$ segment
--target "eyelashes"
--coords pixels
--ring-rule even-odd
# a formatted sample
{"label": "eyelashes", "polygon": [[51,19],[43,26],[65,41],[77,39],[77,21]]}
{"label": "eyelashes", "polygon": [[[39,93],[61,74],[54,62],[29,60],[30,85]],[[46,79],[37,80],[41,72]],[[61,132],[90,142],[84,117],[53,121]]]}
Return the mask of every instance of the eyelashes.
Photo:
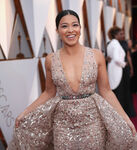
{"label": "eyelashes", "polygon": [[[72,27],[78,27],[80,25],[78,23],[74,23],[73,25],[72,23]],[[69,25],[61,25],[61,28],[65,28],[64,29],[69,27]]]}
{"label": "eyelashes", "polygon": [[73,26],[79,26],[79,24],[73,24]]}
{"label": "eyelashes", "polygon": [[67,28],[67,25],[62,25],[61,28]]}

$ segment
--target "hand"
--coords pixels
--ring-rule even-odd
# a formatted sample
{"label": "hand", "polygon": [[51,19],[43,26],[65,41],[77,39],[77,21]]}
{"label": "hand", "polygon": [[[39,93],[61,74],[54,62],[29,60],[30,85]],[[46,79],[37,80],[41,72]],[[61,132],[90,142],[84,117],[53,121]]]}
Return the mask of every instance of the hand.
{"label": "hand", "polygon": [[107,56],[106,59],[106,61],[110,63],[111,61],[111,57]]}
{"label": "hand", "polygon": [[122,62],[124,63],[117,61],[114,62],[119,66],[123,68],[126,68],[124,67],[128,64],[126,62]]}
{"label": "hand", "polygon": [[135,127],[131,121],[130,119],[128,122],[127,120],[127,123],[131,130],[133,134],[134,137],[136,133],[136,131]]}
{"label": "hand", "polygon": [[21,121],[24,117],[25,115],[22,113],[16,118],[15,123],[15,127],[18,128]]}

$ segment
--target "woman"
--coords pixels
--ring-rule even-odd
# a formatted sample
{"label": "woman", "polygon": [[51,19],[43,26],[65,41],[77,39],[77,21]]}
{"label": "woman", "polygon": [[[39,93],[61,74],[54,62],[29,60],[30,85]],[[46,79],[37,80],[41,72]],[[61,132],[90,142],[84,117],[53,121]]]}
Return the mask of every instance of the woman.
{"label": "woman", "polygon": [[[79,44],[80,31],[81,27],[78,15],[73,10],[64,10],[57,15],[56,22],[57,31],[64,44],[63,48],[58,51],[47,56],[46,63],[45,63],[47,72],[46,87],[46,91],[19,116],[16,121],[16,125],[13,140],[9,146],[9,150],[23,149],[43,150],[52,148],[55,150],[89,150],[94,149],[102,150],[106,149],[110,150],[119,149],[123,150],[132,148],[134,150],[137,142],[135,139],[136,132],[134,126],[127,115],[124,111],[113,93],[110,89],[107,76],[104,57],[100,51],[91,49],[83,46]],[[95,88],[96,80],[98,83],[99,90],[101,96],[95,93]]]}
{"label": "woman", "polygon": [[133,66],[134,73],[132,77],[131,78],[131,89],[132,93],[136,93],[137,95],[137,41],[132,43],[134,44],[133,45],[131,49],[131,55]]}
{"label": "woman", "polygon": [[136,114],[134,110],[132,98],[130,90],[130,76],[129,66],[127,61],[126,50],[124,50],[119,42],[120,40],[121,42],[121,33],[123,37],[123,35],[122,32],[120,28],[115,26],[115,27],[110,28],[108,35],[111,41],[110,42],[107,47],[107,54],[111,59],[111,60],[108,64],[108,75],[110,86],[113,91],[117,97],[123,108],[128,115],[130,117],[134,117]]}

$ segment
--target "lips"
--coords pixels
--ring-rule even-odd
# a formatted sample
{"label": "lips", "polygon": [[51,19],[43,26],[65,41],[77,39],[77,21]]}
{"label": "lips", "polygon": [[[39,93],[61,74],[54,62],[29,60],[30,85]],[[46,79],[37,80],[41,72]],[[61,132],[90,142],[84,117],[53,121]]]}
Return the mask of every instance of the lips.
{"label": "lips", "polygon": [[66,37],[69,39],[73,39],[77,36],[75,35],[67,35]]}

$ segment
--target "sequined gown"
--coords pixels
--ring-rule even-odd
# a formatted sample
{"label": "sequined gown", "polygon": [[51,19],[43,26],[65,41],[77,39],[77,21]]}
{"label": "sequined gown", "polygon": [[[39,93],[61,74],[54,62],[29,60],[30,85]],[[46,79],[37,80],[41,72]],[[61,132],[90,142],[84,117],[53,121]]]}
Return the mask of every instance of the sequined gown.
{"label": "sequined gown", "polygon": [[[112,107],[108,102],[95,92],[95,88],[97,77],[98,71],[98,67],[95,60],[94,55],[94,51],[89,48],[86,48],[84,56],[84,60],[80,85],[78,92],[74,92],[69,83],[67,82],[60,59],[59,51],[55,52],[52,57],[52,63],[51,67],[52,73],[52,77],[53,81],[56,86],[57,90],[57,96],[49,100],[44,104],[40,106],[35,110],[27,115],[22,121],[19,127],[14,129],[13,139],[9,145],[7,150],[137,150],[137,136],[133,137],[130,129],[127,124],[119,114]],[[85,95],[89,93],[92,95],[84,98],[76,98],[80,95]],[[72,99],[63,99],[64,96],[70,98]]]}

